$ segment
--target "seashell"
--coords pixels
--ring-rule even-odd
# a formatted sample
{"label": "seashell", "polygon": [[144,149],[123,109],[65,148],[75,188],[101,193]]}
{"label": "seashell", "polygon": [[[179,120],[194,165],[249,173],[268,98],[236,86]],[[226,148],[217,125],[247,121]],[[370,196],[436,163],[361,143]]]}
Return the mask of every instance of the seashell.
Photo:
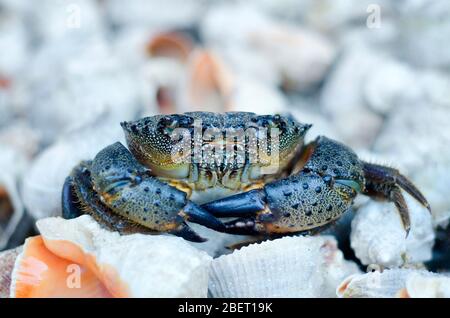
{"label": "seashell", "polygon": [[155,105],[144,112],[144,116],[154,115],[158,112],[166,114],[177,113],[177,105],[176,96],[181,85],[181,79],[186,76],[186,65],[175,59],[163,57],[156,58],[153,58],[145,62],[139,71],[142,79],[142,83],[140,87],[142,98],[145,105]]}
{"label": "seashell", "polygon": [[31,165],[30,169],[24,177],[22,190],[24,205],[32,216],[36,219],[52,216],[60,215],[61,211],[61,190],[65,179],[70,173],[74,166],[83,160],[90,160],[104,147],[117,141],[125,142],[122,130],[118,122],[108,120],[106,115],[101,122],[95,122],[62,138],[57,142],[38,155]]}
{"label": "seashell", "polygon": [[448,287],[449,277],[442,275],[429,272],[424,270],[402,269],[392,269],[381,272],[377,271],[364,274],[358,274],[352,275],[343,280],[336,290],[338,297],[353,298],[361,298],[374,297],[378,298],[407,297],[434,297],[439,296],[444,297],[448,297]]}
{"label": "seashell", "polygon": [[197,233],[201,236],[209,239],[206,242],[200,243],[187,242],[196,248],[205,252],[212,257],[215,258],[225,254],[231,254],[234,246],[243,242],[250,241],[254,240],[254,237],[247,236],[241,235],[235,235],[223,233],[218,232],[207,228],[198,224],[193,223],[189,223],[189,226]]}
{"label": "seashell", "polygon": [[182,33],[172,32],[167,33],[160,33],[153,36],[147,46],[147,53],[152,57],[167,57],[182,61],[183,62],[187,61],[188,58],[191,53],[193,46],[192,40]]}
{"label": "seashell", "polygon": [[20,176],[26,168],[27,162],[24,157],[11,148],[0,144],[0,165],[1,169],[0,174],[0,250],[4,249],[7,245],[12,236],[16,233],[19,223],[24,215],[24,207],[19,192],[18,183]]}
{"label": "seashell", "polygon": [[429,276],[425,276],[415,273],[407,278],[404,291],[404,295],[413,298],[450,298],[450,276],[438,275]]}
{"label": "seashell", "polygon": [[408,196],[405,199],[409,207],[411,222],[411,228],[407,238],[406,233],[401,222],[400,217],[393,203],[384,203],[371,201],[359,208],[355,217],[352,222],[350,239],[352,248],[357,258],[365,265],[376,264],[390,268],[400,266],[405,264],[411,264],[423,262],[430,260],[432,256],[432,252],[435,236],[432,222],[432,218],[429,212]]}
{"label": "seashell", "polygon": [[23,248],[19,247],[14,249],[0,252],[0,299],[9,297],[11,280],[11,275],[13,268],[17,256]]}
{"label": "seashell", "polygon": [[299,237],[286,237],[247,246],[235,251],[229,255],[221,256],[213,260],[211,270],[209,288],[209,293],[214,297],[326,297],[334,293],[337,282],[350,273],[359,272],[355,264],[343,260],[342,254],[337,248],[336,241],[331,237],[322,236],[312,237]]}
{"label": "seashell", "polygon": [[231,100],[231,96],[234,86],[232,74],[219,57],[211,51],[199,49],[193,52],[188,63],[186,79],[183,82],[180,91],[181,95],[177,103],[181,109],[185,105],[191,110],[206,110],[216,112],[222,112],[230,109]]}
{"label": "seashell", "polygon": [[[243,111],[254,112],[259,114],[286,113],[290,110],[288,102],[285,96],[278,90],[271,86],[257,80],[254,78],[241,76],[235,80],[235,88],[233,92],[233,96],[230,103],[230,107],[232,111]],[[254,105],[259,105],[256,109]]]}
{"label": "seashell", "polygon": [[102,229],[88,214],[75,219],[49,218],[38,221],[37,226],[41,235],[27,239],[22,252],[18,257],[12,274],[11,297],[207,297],[208,275],[211,258],[205,253],[197,250],[181,238],[161,235],[148,235],[136,234],[124,236]]}

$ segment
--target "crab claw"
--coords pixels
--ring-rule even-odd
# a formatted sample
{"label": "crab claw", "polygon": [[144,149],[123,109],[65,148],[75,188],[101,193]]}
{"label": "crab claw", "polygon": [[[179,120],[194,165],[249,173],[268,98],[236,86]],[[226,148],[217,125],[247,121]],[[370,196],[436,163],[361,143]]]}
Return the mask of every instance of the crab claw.
{"label": "crab claw", "polygon": [[265,201],[265,195],[264,191],[260,190],[253,190],[246,192],[242,193],[226,198],[221,199],[202,205],[203,208],[208,211],[213,215],[217,217],[246,217],[254,215],[255,213],[264,209],[267,203]]}
{"label": "crab claw", "polygon": [[212,202],[201,206],[216,217],[237,217],[237,219],[225,223],[225,232],[232,234],[245,234],[249,235],[262,234],[274,235],[279,234],[303,232],[326,225],[339,217],[351,206],[353,199],[357,193],[353,183],[339,180],[334,180],[311,173],[302,172],[288,178],[267,184],[263,189],[250,191]]}
{"label": "crab claw", "polygon": [[273,235],[304,232],[309,232],[314,229],[321,228],[339,218],[352,204],[355,197],[364,187],[364,181],[362,165],[353,152],[343,145],[324,137],[320,137],[305,148],[305,153],[309,153],[307,160],[299,171],[286,178],[266,184],[263,189],[246,192],[203,205],[206,210],[217,217],[237,217],[238,219],[225,223],[226,233],[241,234],[251,234],[255,233]]}
{"label": "crab claw", "polygon": [[192,241],[199,242],[206,241],[187,226],[186,221],[194,222],[218,231],[224,231],[223,223],[207,212],[187,199],[186,193],[175,188],[161,180],[150,175],[148,170],[136,161],[129,151],[120,143],[116,143],[101,150],[92,162],[84,162],[77,166],[66,180],[63,190],[62,204],[64,217],[72,218],[84,213],[92,215],[99,223],[122,233],[139,232],[147,233],[152,232],[164,232],[171,233]]}

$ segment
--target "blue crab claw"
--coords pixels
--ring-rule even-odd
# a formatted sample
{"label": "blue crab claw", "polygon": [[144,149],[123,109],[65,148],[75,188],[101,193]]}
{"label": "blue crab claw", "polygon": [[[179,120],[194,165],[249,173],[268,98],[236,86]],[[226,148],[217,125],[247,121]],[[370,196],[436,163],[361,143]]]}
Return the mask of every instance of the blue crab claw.
{"label": "blue crab claw", "polygon": [[340,217],[351,205],[359,187],[357,183],[350,180],[342,180],[319,176],[313,173],[301,173],[287,178],[267,184],[263,189],[250,191],[208,203],[201,206],[216,217],[236,217],[237,219],[225,223],[226,233],[235,234],[245,234],[249,235],[262,234],[272,235],[303,232],[324,226]]}
{"label": "blue crab claw", "polygon": [[85,213],[89,214],[105,227],[124,233],[159,233],[163,232],[175,234],[193,242],[202,242],[206,240],[198,235],[187,225],[186,221],[197,223],[217,231],[223,231],[225,227],[223,223],[203,209],[187,199],[186,193],[175,188],[163,181],[150,175],[148,170],[136,161],[127,149],[121,143],[115,143],[100,151],[93,161],[85,161],[74,168],[70,176],[66,178],[62,194],[62,209],[64,218],[73,218]]}
{"label": "blue crab claw", "polygon": [[241,193],[227,198],[221,199],[202,205],[203,208],[208,211],[212,214],[217,217],[246,217],[253,216],[256,212],[261,211],[264,209],[267,203],[265,201],[265,195],[264,191],[260,190],[252,190],[247,192]]}

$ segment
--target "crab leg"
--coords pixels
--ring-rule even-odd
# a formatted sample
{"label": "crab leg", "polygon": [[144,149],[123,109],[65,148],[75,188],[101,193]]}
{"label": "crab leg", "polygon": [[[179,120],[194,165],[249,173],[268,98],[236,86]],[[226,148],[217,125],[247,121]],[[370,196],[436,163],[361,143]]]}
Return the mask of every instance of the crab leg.
{"label": "crab leg", "polygon": [[67,178],[63,190],[62,204],[64,217],[71,218],[84,213],[90,214],[101,223],[122,233],[137,232],[166,232],[181,236],[192,241],[200,242],[205,240],[191,230],[185,221],[191,221],[221,232],[224,228],[223,223],[200,207],[188,200],[185,193],[150,175],[148,170],[136,161],[129,151],[121,143],[116,143],[101,150],[92,162],[84,162],[74,168],[71,175]]}
{"label": "crab leg", "polygon": [[117,231],[122,234],[127,234],[139,232],[150,233],[154,232],[149,229],[129,221],[112,212],[109,208],[102,203],[92,188],[88,167],[90,167],[90,162],[83,162],[73,170],[72,174],[66,178],[63,188],[62,199],[62,216],[66,219],[70,219],[75,218],[83,214],[89,214],[101,224],[112,230]]}
{"label": "crab leg", "polygon": [[389,167],[363,162],[363,169],[366,181],[363,193],[371,197],[389,201],[395,204],[399,212],[404,227],[408,235],[410,228],[410,219],[407,205],[400,189],[404,190],[408,193],[431,212],[430,205],[420,191],[415,187],[413,183],[404,176],[400,174],[398,170]]}

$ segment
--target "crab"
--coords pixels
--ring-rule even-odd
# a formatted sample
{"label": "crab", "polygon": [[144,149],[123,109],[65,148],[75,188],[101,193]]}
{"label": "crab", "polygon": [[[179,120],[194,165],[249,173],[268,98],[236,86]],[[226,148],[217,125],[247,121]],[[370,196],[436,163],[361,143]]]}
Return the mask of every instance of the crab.
{"label": "crab", "polygon": [[202,242],[206,240],[191,229],[187,222],[194,222],[214,230],[230,234],[276,236],[319,231],[340,218],[352,205],[358,193],[377,199],[393,202],[396,206],[407,236],[410,228],[408,207],[402,193],[402,188],[430,211],[428,202],[418,189],[396,169],[363,161],[349,147],[321,135],[307,144],[304,137],[312,125],[299,122],[290,115],[261,115],[245,112],[214,113],[206,112],[189,112],[184,114],[159,115],[121,123],[128,147],[118,142],[104,148],[91,161],[83,161],[75,167],[65,181],[62,193],[62,209],[64,218],[73,218],[85,213],[89,214],[105,227],[123,233],[172,233],[194,242]]}

